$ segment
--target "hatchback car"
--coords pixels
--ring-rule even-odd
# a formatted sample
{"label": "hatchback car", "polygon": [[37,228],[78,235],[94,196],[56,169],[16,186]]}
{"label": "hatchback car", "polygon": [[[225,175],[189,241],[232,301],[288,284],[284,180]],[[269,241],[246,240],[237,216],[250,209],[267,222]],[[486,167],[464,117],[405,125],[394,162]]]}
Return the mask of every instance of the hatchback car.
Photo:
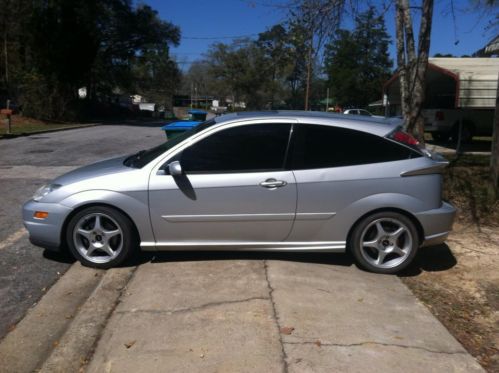
{"label": "hatchback car", "polygon": [[456,210],[441,200],[442,171],[447,162],[418,147],[417,141],[398,126],[384,120],[325,113],[275,111],[258,113],[238,113],[215,118],[154,148],[131,155],[102,161],[67,173],[39,189],[23,208],[23,218],[33,244],[52,249],[67,249],[85,265],[106,269],[118,265],[139,248],[143,250],[266,250],[351,252],[359,265],[370,272],[395,273],[411,263],[419,247],[444,242],[451,228]]}

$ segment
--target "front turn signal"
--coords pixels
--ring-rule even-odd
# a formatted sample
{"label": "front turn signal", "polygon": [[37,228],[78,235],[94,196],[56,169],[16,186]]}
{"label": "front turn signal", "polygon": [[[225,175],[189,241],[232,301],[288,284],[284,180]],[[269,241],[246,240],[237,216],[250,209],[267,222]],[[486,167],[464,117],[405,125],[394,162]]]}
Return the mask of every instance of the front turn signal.
{"label": "front turn signal", "polygon": [[34,214],[34,218],[39,219],[46,219],[48,216],[49,215],[48,212],[40,211],[36,211]]}

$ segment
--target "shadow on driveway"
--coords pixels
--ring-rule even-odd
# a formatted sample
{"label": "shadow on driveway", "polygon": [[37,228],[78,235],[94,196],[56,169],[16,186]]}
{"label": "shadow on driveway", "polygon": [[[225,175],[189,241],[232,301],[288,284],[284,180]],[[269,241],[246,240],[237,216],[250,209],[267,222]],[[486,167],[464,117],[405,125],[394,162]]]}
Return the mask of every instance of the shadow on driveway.
{"label": "shadow on driveway", "polygon": [[[137,266],[149,262],[153,263],[176,262],[201,261],[236,260],[274,260],[298,262],[345,266],[351,266],[355,264],[350,254],[346,253],[309,253],[285,252],[241,251],[178,251],[144,252],[139,252],[124,263],[121,267]],[[424,272],[437,272],[449,270],[457,264],[457,261],[450,249],[445,243],[437,246],[420,248],[418,253],[412,264],[406,269],[397,275],[400,277],[412,277],[417,276]],[[76,261],[69,254],[45,250],[43,254],[44,258],[53,261],[72,264]]]}
{"label": "shadow on driveway", "polygon": [[444,243],[436,246],[420,248],[414,262],[405,270],[398,274],[399,277],[412,277],[420,275],[423,272],[437,272],[449,270],[457,264],[457,261],[455,257],[452,253],[448,245]]}
{"label": "shadow on driveway", "polygon": [[336,265],[347,266],[353,265],[353,261],[351,257],[342,253],[305,253],[279,252],[223,251],[164,251],[162,252],[142,252],[137,255],[126,263],[125,266],[133,266],[142,264],[148,262],[154,263],[173,262],[196,261],[238,260],[277,260]]}

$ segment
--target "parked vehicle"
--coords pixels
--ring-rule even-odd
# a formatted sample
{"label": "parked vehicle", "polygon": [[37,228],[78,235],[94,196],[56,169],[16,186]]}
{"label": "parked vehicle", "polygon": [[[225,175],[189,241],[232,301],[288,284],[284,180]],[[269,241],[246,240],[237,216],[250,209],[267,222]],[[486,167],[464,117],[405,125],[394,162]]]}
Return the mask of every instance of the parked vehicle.
{"label": "parked vehicle", "polygon": [[118,265],[140,246],[142,250],[267,250],[351,252],[361,267],[373,272],[394,273],[410,265],[419,247],[443,242],[451,229],[455,211],[451,205],[441,201],[442,170],[448,162],[418,147],[417,140],[386,120],[324,113],[275,111],[270,112],[230,114],[205,122],[157,147],[134,154],[103,161],[69,172],[39,189],[23,208],[23,218],[32,243],[46,248],[69,251],[86,266],[106,268]]}
{"label": "parked vehicle", "polygon": [[491,136],[493,127],[494,115],[494,110],[490,109],[461,109],[461,110],[450,108],[452,109],[427,109],[423,110],[423,115],[425,119],[425,132],[430,132],[435,140],[440,141],[446,141],[448,140],[457,141],[459,134],[459,123],[462,118],[462,123],[461,138],[463,142],[470,142],[474,136]]}
{"label": "parked vehicle", "polygon": [[348,109],[344,111],[343,114],[357,115],[368,116],[374,116],[369,111],[362,109]]}

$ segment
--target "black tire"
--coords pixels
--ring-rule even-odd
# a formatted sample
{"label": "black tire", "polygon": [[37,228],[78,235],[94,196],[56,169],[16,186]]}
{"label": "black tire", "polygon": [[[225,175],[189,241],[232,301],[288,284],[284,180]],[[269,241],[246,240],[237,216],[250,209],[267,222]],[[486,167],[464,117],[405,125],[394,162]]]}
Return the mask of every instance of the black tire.
{"label": "black tire", "polygon": [[[375,213],[364,218],[355,225],[350,238],[349,247],[353,255],[358,266],[368,271],[377,273],[388,274],[393,274],[399,272],[407,267],[413,260],[419,247],[419,242],[417,230],[413,222],[404,215],[396,212],[388,211]],[[390,236],[390,233],[395,233],[396,229],[397,225],[405,230],[398,237]],[[394,252],[390,252],[394,247],[405,246],[401,251],[405,254],[400,256]],[[386,234],[378,233],[377,222],[380,222],[382,227]],[[377,265],[373,262],[380,259],[381,255],[384,255],[381,264]],[[364,245],[366,243],[373,244],[374,241],[377,248],[374,248]],[[381,250],[385,254],[379,254]],[[395,231],[391,231],[392,227]]]}
{"label": "black tire", "polygon": [[[80,211],[73,216],[68,223],[66,230],[66,243],[72,255],[85,266],[102,269],[106,269],[118,266],[126,260],[137,249],[138,243],[138,239],[134,225],[129,218],[119,211],[113,208],[105,206],[91,206]],[[110,249],[116,249],[113,256],[92,246],[90,255],[85,256],[84,253],[86,247],[90,248],[90,244],[91,239],[87,237],[87,232],[89,232],[95,245],[105,242]],[[102,225],[101,235],[95,233],[96,229],[95,227],[97,216]],[[74,233],[78,226],[86,234]],[[89,224],[90,228],[82,229],[82,224]],[[122,232],[118,234],[110,235],[118,230]],[[105,238],[106,234],[111,238]],[[105,257],[109,257],[108,261]],[[91,255],[95,252],[94,256]]]}
{"label": "black tire", "polygon": [[445,132],[432,132],[432,139],[433,137],[434,141],[441,142],[445,142],[450,138],[449,133]]}
{"label": "black tire", "polygon": [[[463,121],[462,131],[461,135],[461,139],[462,143],[467,143],[467,144],[471,143],[474,135],[474,127],[472,123],[468,121]],[[458,122],[454,124],[451,134],[451,138],[452,142],[457,143],[457,142],[459,138],[459,124]]]}

